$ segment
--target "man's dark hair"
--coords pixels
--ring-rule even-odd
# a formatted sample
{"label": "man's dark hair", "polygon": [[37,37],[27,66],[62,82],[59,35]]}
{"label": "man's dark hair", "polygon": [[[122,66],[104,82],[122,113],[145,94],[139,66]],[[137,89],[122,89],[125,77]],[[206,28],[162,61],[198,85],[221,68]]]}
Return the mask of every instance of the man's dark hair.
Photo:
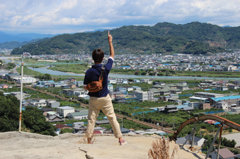
{"label": "man's dark hair", "polygon": [[97,48],[99,49],[95,49],[92,53],[92,57],[95,63],[101,63],[104,57],[104,53],[101,49]]}

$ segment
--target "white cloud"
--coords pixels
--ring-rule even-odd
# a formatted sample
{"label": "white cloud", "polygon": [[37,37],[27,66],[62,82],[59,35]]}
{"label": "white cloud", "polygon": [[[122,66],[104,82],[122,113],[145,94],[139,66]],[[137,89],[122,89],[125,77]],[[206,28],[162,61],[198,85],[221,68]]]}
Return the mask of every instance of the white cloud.
{"label": "white cloud", "polygon": [[39,1],[35,0],[8,0],[10,1],[0,0],[0,30],[11,30],[41,32],[47,31],[51,33],[56,31],[60,33],[67,31],[72,32],[105,28],[112,28],[123,25],[136,24],[152,24],[164,21],[178,23],[184,23],[194,21],[208,22],[220,25],[240,25],[240,1],[236,0],[215,0],[217,1],[209,0],[132,0],[43,0]]}

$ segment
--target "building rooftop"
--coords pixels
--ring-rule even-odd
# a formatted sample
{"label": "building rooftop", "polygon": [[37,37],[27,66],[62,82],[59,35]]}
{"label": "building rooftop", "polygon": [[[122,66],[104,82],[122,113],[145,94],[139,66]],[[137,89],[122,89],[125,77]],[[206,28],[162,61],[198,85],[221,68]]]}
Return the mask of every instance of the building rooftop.
{"label": "building rooftop", "polygon": [[61,106],[63,107],[58,107],[58,109],[69,110],[75,109],[73,107],[67,106]]}
{"label": "building rooftop", "polygon": [[188,99],[199,100],[204,101],[208,99],[209,98],[205,98],[193,96]]}
{"label": "building rooftop", "polygon": [[226,158],[234,158],[235,156],[231,151],[226,148],[221,149],[219,151],[219,155],[223,156],[221,157],[225,159]]}
{"label": "building rooftop", "polygon": [[236,95],[238,96],[231,96],[217,97],[216,98],[212,97],[211,99],[217,102],[220,101],[227,100],[236,99],[240,99],[240,95]]}
{"label": "building rooftop", "polygon": [[214,93],[206,92],[196,92],[195,94],[209,95],[220,96],[224,96],[221,94]]}

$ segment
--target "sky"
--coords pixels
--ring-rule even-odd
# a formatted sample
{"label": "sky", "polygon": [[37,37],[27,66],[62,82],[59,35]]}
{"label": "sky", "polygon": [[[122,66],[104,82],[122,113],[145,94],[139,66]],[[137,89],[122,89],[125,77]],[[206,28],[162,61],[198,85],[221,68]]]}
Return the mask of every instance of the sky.
{"label": "sky", "polygon": [[111,29],[127,25],[153,25],[159,22],[169,22],[177,24],[185,24],[191,22],[196,21],[214,24],[221,26],[240,26],[240,0],[0,0],[0,31],[22,33],[38,33],[51,34],[72,33],[90,31]]}

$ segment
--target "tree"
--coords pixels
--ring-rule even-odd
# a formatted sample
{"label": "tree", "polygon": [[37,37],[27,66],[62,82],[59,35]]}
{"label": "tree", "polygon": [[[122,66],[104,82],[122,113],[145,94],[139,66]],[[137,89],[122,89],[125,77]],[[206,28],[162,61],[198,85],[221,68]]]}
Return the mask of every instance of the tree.
{"label": "tree", "polygon": [[54,127],[49,123],[46,120],[42,113],[42,111],[34,107],[28,107],[27,106],[26,111],[23,112],[23,118],[25,126],[31,130],[31,131],[35,133],[39,133],[45,135],[50,135],[55,136]]}
{"label": "tree", "polygon": [[5,67],[7,69],[13,69],[16,65],[13,63],[7,63]]}
{"label": "tree", "polygon": [[[0,92],[0,132],[13,131],[17,131],[19,126],[19,104],[20,104],[16,97],[12,96],[13,95],[4,96],[2,92]],[[31,132],[38,133],[45,135],[50,135],[54,136],[55,134],[54,128],[51,124],[46,121],[41,111],[36,108],[32,107],[27,107],[27,108],[23,113],[22,127],[30,130]]]}
{"label": "tree", "polygon": [[16,131],[18,128],[19,110],[18,105],[19,107],[19,102],[16,97],[8,95],[9,96],[4,96],[2,92],[0,92],[0,132],[12,131]]}
{"label": "tree", "polygon": [[38,78],[42,80],[51,80],[52,78],[50,74],[45,74],[41,75],[35,77]]}

